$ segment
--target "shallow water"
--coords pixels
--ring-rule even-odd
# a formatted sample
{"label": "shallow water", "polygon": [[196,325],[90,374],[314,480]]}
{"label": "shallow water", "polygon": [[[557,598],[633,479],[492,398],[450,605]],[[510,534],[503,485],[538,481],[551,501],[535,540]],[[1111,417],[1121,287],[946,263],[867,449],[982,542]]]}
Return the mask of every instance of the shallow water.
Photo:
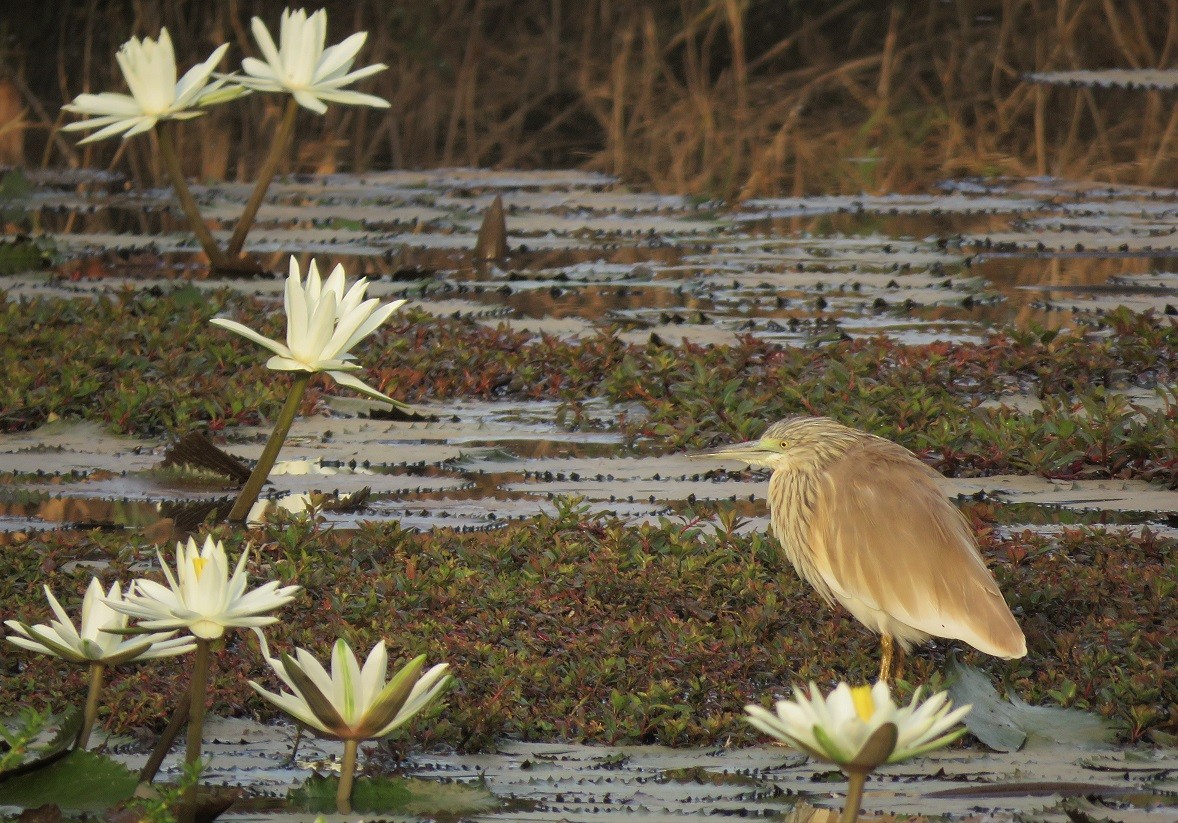
{"label": "shallow water", "polygon": [[[73,258],[53,272],[8,277],[9,297],[62,293],[79,298],[120,287],[148,288],[182,276],[205,288],[230,287],[279,299],[287,254],[310,255],[377,279],[371,294],[406,296],[425,311],[568,337],[586,336],[608,327],[625,340],[716,343],[751,335],[794,346],[832,337],[882,334],[902,341],[979,340],[997,323],[1058,327],[1123,304],[1137,311],[1178,312],[1178,252],[1172,246],[1178,191],[1098,186],[1044,179],[957,182],[931,194],[760,199],[727,209],[719,203],[617,190],[607,176],[570,172],[500,172],[456,169],[290,178],[277,182],[250,238],[250,248],[275,275],[212,279],[194,264],[180,217],[169,211],[166,191],[126,192],[118,179],[86,171],[36,174],[32,213]],[[581,494],[594,506],[642,519],[673,511],[682,500],[760,497],[764,485],[698,479],[710,469],[673,457],[636,459],[614,435],[570,433],[555,425],[553,403],[456,404],[422,409],[449,423],[407,425],[343,418],[299,421],[283,457],[314,462],[308,474],[275,479],[271,495],[372,489],[367,508],[336,520],[396,518],[419,529],[441,524],[481,527],[541,509],[552,494]],[[0,436],[0,470],[84,475],[83,481],[0,488],[0,531],[63,524],[146,526],[185,500],[208,504],[232,493],[214,483],[194,486],[151,471],[165,445],[159,441],[94,444],[95,431],[71,434],[49,427],[46,431]],[[484,212],[496,194],[505,200],[510,256],[494,264],[473,265],[469,255]],[[231,221],[247,194],[246,187],[226,183],[200,191],[209,217]],[[1121,497],[1150,492],[1150,499],[1114,505],[1158,512],[1162,522],[1178,510],[1173,496],[1130,487]],[[252,460],[265,431],[236,431],[229,451]],[[1011,497],[1011,501],[1056,505],[1046,490]],[[1113,504],[1104,494],[1067,506],[1098,511]],[[341,396],[336,408],[347,416],[366,407]],[[327,448],[317,442],[328,427],[333,435]],[[347,468],[353,460],[369,461],[359,472]]]}
{"label": "shallow water", "polygon": [[[406,776],[486,786],[502,805],[463,818],[491,821],[646,821],[681,820],[684,816],[731,817],[834,822],[847,785],[839,772],[776,746],[683,749],[654,746],[604,746],[502,742],[497,752],[483,755],[415,754],[394,768]],[[916,763],[883,767],[868,783],[863,806],[874,813],[927,815],[931,810],[957,819],[1069,821],[1079,812],[1101,819],[1150,823],[1173,819],[1178,812],[1178,751],[1089,749],[1040,743],[1015,754],[988,753],[977,749],[936,752]],[[216,718],[206,728],[207,784],[249,787],[256,795],[281,795],[288,786],[302,782],[312,772],[322,775],[338,773],[341,745],[303,736],[292,762],[294,729],[286,725],[260,725],[247,720]],[[262,811],[248,803],[229,809],[220,819],[247,821],[311,819],[306,813],[276,813],[276,802],[263,803]],[[134,744],[112,742],[111,754],[136,769],[146,758]],[[165,775],[179,768],[179,751],[165,761]],[[388,770],[387,756],[375,747],[366,751]]]}
{"label": "shallow water", "polygon": [[[5,277],[9,298],[52,294],[87,299],[98,293],[192,278],[200,288],[235,288],[279,299],[287,257],[291,252],[376,278],[370,294],[406,296],[424,311],[573,338],[612,328],[623,340],[722,343],[746,334],[798,346],[824,336],[882,334],[906,342],[980,339],[997,323],[1061,327],[1116,306],[1173,313],[1178,302],[1178,260],[1172,247],[1178,191],[1084,186],[1046,179],[959,184],[925,195],[764,199],[731,208],[690,199],[620,191],[608,177],[570,172],[492,172],[461,169],[289,179],[276,185],[249,242],[272,276],[212,278],[194,262],[182,221],[168,210],[165,192],[123,193],[120,182],[87,173],[40,174],[34,199],[36,219],[72,257],[55,270]],[[367,419],[365,402],[341,396],[331,402],[335,415],[297,420],[266,496],[295,509],[314,491],[371,494],[359,511],[326,512],[327,521],[343,528],[364,520],[396,519],[408,527],[493,528],[504,520],[553,509],[558,495],[581,495],[591,510],[613,512],[634,522],[681,514],[688,501],[729,501],[746,519],[741,529],[765,529],[765,477],[629,447],[614,432],[564,431],[552,403],[464,402],[421,408],[440,422],[398,423]],[[823,820],[845,787],[836,775],[776,748],[672,750],[505,744],[502,753],[486,757],[416,756],[405,768],[411,774],[486,782],[499,797],[527,802],[477,816],[487,820],[678,819],[687,814]],[[132,528],[165,542],[231,499],[234,489],[213,478],[196,481],[159,470],[166,442],[116,437],[89,424],[57,422],[31,432],[0,436],[0,472],[22,472],[22,482],[0,486],[0,544],[48,527]],[[893,767],[869,786],[866,804],[872,811],[949,814],[959,818],[1173,820],[1178,763],[1173,752],[1052,750],[1013,756],[953,751],[919,767]],[[1014,476],[945,481],[947,495],[996,503],[997,528],[1051,530],[1077,522],[1176,532],[1178,493],[1135,481],[1062,482]],[[277,791],[303,779],[310,767],[328,771],[338,754],[330,744],[307,742],[296,768],[283,767],[290,730],[227,720],[210,738],[214,779]],[[511,253],[507,260],[475,266],[469,258],[483,213],[496,194],[504,196]],[[247,194],[245,187],[224,184],[199,192],[213,217],[232,220]],[[238,429],[227,450],[248,461],[258,457],[266,430]],[[588,414],[610,422],[615,410],[589,403]],[[230,817],[274,821],[276,814],[241,811]],[[130,747],[117,753],[133,764],[141,755]]]}

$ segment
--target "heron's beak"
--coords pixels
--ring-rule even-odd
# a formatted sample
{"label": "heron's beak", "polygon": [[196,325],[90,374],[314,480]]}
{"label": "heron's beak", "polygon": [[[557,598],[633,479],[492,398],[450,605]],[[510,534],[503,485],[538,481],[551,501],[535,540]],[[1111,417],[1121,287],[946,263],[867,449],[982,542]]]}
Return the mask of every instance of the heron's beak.
{"label": "heron's beak", "polygon": [[699,451],[689,452],[687,457],[740,461],[757,466],[766,465],[767,459],[772,453],[761,440],[755,440],[721,446]]}

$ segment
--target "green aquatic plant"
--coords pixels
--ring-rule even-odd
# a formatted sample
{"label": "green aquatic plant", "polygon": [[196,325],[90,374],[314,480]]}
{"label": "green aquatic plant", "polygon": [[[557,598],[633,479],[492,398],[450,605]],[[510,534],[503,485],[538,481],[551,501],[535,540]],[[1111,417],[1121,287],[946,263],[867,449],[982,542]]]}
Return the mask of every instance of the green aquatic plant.
{"label": "green aquatic plant", "polygon": [[252,194],[228,243],[228,254],[232,257],[239,254],[270,183],[293,138],[297,111],[302,107],[321,115],[327,112],[327,102],[385,108],[391,105],[381,97],[343,88],[359,80],[384,70],[388,67],[380,63],[352,71],[353,62],[367,38],[367,32],[356,32],[337,45],[326,47],[327,12],[321,9],[309,15],[302,9],[292,11],[288,8],[283,10],[280,21],[280,39],[277,47],[262,19],[254,16],[251,21],[251,30],[265,60],[246,57],[242,64],[244,75],[234,76],[234,82],[251,91],[286,93],[291,95]]}
{"label": "green aquatic plant", "polygon": [[196,645],[191,638],[174,636],[176,631],[128,634],[128,615],[118,609],[124,602],[120,584],[116,581],[105,594],[98,578],[92,578],[83,598],[79,626],[75,626],[48,586],[44,586],[45,595],[56,618],[51,623],[33,625],[17,620],[5,620],[5,625],[14,632],[6,638],[13,644],[25,649],[59,658],[68,662],[87,666],[89,671],[89,685],[82,726],[79,730],[76,744],[78,748],[86,748],[96,718],[105,673],[108,668],[131,662],[185,654],[193,650]]}
{"label": "green aquatic plant", "polygon": [[388,659],[384,641],[375,644],[361,668],[352,649],[345,640],[340,639],[333,645],[330,674],[306,649],[296,649],[294,655],[282,654],[280,659],[265,657],[270,666],[291,692],[276,693],[267,690],[254,681],[248,683],[256,692],[300,723],[322,736],[344,742],[344,755],[337,795],[337,805],[340,813],[349,813],[358,747],[362,741],[384,738],[406,723],[440,696],[451,684],[447,663],[437,664],[422,674],[426,655],[418,656],[403,666],[386,682]]}
{"label": "green aquatic plant", "polygon": [[[252,30],[266,61],[246,57],[243,64],[244,75],[213,75],[229,44],[219,45],[207,59],[190,69],[178,82],[173,43],[165,27],[156,40],[133,38],[121,47],[115,58],[131,93],[106,92],[81,94],[63,109],[88,118],[62,127],[66,131],[99,129],[80,142],[87,143],[121,135],[126,138],[153,130],[157,135],[161,158],[190,226],[214,269],[234,269],[245,265],[240,256],[249,231],[282,158],[289,149],[299,106],[323,115],[327,102],[388,108],[387,100],[342,87],[387,68],[379,63],[353,71],[351,67],[368,34],[357,32],[338,45],[325,48],[326,10],[307,15],[306,11],[285,9],[281,21],[281,45],[277,49],[260,18],[252,19]],[[172,129],[174,122],[200,116],[205,108],[255,91],[291,93],[291,98],[250,197],[223,252],[201,217],[200,210],[185,180]]]}
{"label": "green aquatic plant", "polygon": [[[367,650],[386,637],[390,658],[444,660],[461,686],[462,698],[413,732],[414,746],[491,752],[502,739],[692,746],[753,743],[758,735],[740,720],[741,709],[788,680],[823,684],[872,676],[878,667],[877,645],[852,630],[847,613],[830,611],[776,560],[773,539],[759,530],[731,533],[716,512],[750,507],[725,503],[684,505],[680,514],[638,524],[558,499],[552,512],[497,524],[491,532],[441,528],[420,534],[395,521],[338,530],[279,520],[245,532],[222,524],[216,533],[234,560],[246,535],[254,542],[250,563],[261,579],[300,584],[314,609],[286,608],[265,633],[272,649],[329,649],[340,636]],[[1005,508],[990,502],[964,504],[990,568],[1027,634],[1029,658],[999,662],[965,650],[957,655],[1030,704],[1055,703],[1108,718],[1122,742],[1161,742],[1175,731],[1169,708],[1178,702],[1178,680],[1171,676],[1178,646],[1172,623],[1178,541],[1153,527],[1054,527],[1045,533],[1018,526],[995,527]],[[122,532],[57,530],[5,547],[0,599],[17,615],[45,609],[42,582],[59,592],[77,584],[72,563],[101,557],[113,577],[129,580],[157,555],[146,537]],[[191,657],[113,669],[104,692],[111,711],[103,725],[113,733],[162,728],[191,672]],[[242,651],[247,637],[232,632],[210,671],[209,700],[219,713],[270,720],[281,713],[247,686],[249,679],[274,688],[265,658]],[[14,708],[64,705],[86,686],[81,670],[62,675],[60,660],[29,654],[20,669],[0,671],[0,690]],[[939,643],[906,665],[906,680],[894,685],[897,700],[921,683],[935,684],[953,644]],[[849,638],[837,655],[815,654],[833,635]]]}
{"label": "green aquatic plant", "polygon": [[872,686],[851,687],[843,681],[825,697],[812,682],[808,693],[795,687],[793,700],[777,700],[772,713],[759,705],[745,706],[746,721],[768,735],[819,760],[837,765],[848,775],[849,787],[840,823],[853,823],[857,818],[867,775],[883,764],[901,762],[949,745],[967,732],[959,723],[972,707],[968,705],[953,709],[946,692],[935,693],[922,702],[919,687],[907,706],[898,707],[892,699],[888,683],[881,681]]}
{"label": "green aquatic plant", "polygon": [[[130,591],[122,601],[110,603],[111,607],[140,620],[146,629],[187,630],[195,639],[195,654],[190,687],[185,762],[190,765],[200,761],[203,721],[207,699],[212,643],[222,637],[228,628],[243,627],[256,629],[277,623],[276,611],[292,601],[301,587],[271,581],[247,592],[248,550],[243,551],[231,575],[225,549],[220,541],[207,536],[201,546],[191,537],[186,544],[178,542],[175,576],[157,551],[158,557],[167,585],[143,578],[135,580]],[[166,738],[160,743],[164,751],[171,741]]]}
{"label": "green aquatic plant", "polygon": [[237,333],[275,353],[266,363],[267,369],[294,372],[294,381],[262,455],[240,493],[229,515],[229,520],[243,520],[251,509],[263,484],[273,467],[311,377],[321,371],[345,386],[403,409],[408,407],[366,384],[347,372],[360,368],[350,350],[384,323],[406,301],[398,300],[382,305],[378,299],[364,299],[369,281],[363,277],[345,291],[345,274],[342,264],[337,264],[325,282],[321,280],[315,260],[310,262],[306,284],[302,282],[297,260],[292,256],[285,291],[286,343],[270,339],[235,321],[223,318],[213,318],[210,323]]}

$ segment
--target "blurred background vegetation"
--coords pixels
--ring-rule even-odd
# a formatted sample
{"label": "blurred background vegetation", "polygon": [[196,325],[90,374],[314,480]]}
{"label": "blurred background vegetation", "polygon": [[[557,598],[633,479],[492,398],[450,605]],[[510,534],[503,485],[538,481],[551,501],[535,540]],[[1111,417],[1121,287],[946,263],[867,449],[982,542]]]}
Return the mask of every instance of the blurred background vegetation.
{"label": "blurred background vegetation", "polygon": [[[919,189],[954,175],[1049,174],[1137,183],[1174,183],[1178,102],[1166,92],[1057,88],[1026,82],[1028,72],[1072,69],[1166,67],[1174,64],[1178,45],[1178,0],[699,0],[444,0],[394,3],[387,0],[320,0],[329,12],[329,44],[361,28],[371,33],[359,63],[386,62],[390,68],[360,86],[391,101],[390,112],[336,105],[323,117],[301,111],[296,143],[286,171],[322,172],[460,165],[532,168],[575,167],[612,173],[635,185],[667,192],[738,198],[764,195]],[[11,3],[0,14],[0,165],[111,167],[143,186],[163,179],[149,138],[77,147],[75,136],[59,134],[61,105],[84,91],[125,90],[112,56],[125,40],[170,29],[182,72],[223,42],[234,44],[223,70],[257,52],[248,24],[255,13],[275,32],[284,0],[91,0]],[[283,100],[256,94],[243,104],[220,106],[184,128],[186,173],[202,179],[250,178],[275,126]]]}

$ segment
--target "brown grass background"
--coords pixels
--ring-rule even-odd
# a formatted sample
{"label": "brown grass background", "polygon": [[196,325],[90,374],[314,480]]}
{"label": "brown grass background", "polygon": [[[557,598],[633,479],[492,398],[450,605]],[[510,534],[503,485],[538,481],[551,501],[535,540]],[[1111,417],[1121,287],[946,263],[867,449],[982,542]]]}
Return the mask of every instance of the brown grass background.
{"label": "brown grass background", "polygon": [[[462,165],[525,168],[575,167],[612,173],[637,186],[668,192],[737,198],[774,194],[921,189],[938,180],[958,175],[1047,174],[1137,183],[1174,184],[1178,93],[1042,86],[1023,79],[1032,70],[1172,67],[1178,50],[1178,0],[917,0],[889,3],[867,0],[440,0],[434,2],[328,1],[330,44],[361,28],[371,33],[358,63],[385,62],[390,68],[360,86],[391,101],[389,112],[334,105],[324,117],[301,111],[296,144],[285,170],[313,172]],[[150,137],[78,147],[76,134],[60,135],[61,105],[83,91],[125,90],[112,55],[129,36],[155,36],[167,25],[183,72],[222,42],[233,43],[222,69],[235,69],[243,55],[257,55],[248,22],[255,13],[276,33],[283,0],[92,0],[8,3],[0,18],[0,164],[111,167],[143,185],[162,179]],[[251,179],[283,104],[276,95],[257,95],[217,108],[184,128],[186,172],[202,179]]]}

